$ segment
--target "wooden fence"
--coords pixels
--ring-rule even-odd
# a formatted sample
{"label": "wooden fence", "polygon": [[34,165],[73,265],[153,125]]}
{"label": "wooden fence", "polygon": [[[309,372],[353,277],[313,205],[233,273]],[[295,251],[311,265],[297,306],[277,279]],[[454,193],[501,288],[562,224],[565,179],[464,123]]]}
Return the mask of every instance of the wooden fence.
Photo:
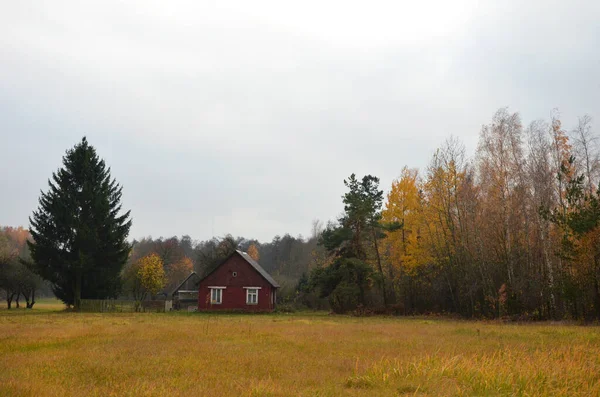
{"label": "wooden fence", "polygon": [[80,311],[84,312],[117,313],[138,312],[165,312],[166,307],[169,307],[171,301],[144,301],[140,302],[132,300],[113,300],[111,299],[107,300],[83,299],[82,298]]}

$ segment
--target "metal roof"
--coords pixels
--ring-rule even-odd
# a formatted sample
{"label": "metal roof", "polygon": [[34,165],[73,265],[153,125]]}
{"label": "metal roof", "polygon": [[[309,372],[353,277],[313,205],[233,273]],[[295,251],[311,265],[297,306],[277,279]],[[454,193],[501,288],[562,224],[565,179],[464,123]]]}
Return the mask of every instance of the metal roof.
{"label": "metal roof", "polygon": [[199,277],[195,271],[192,271],[176,288],[172,291],[171,295],[174,295],[189,279],[195,275]]}
{"label": "metal roof", "polygon": [[278,288],[281,286],[258,264],[258,262],[253,259],[250,255],[245,252],[238,250],[235,251],[242,256],[246,261],[266,279],[273,287]]}

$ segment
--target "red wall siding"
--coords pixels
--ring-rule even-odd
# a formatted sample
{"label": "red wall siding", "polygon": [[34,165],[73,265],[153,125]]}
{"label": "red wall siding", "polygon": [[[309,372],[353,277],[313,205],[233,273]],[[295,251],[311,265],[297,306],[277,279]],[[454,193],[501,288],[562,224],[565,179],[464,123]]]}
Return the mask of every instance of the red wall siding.
{"label": "red wall siding", "polygon": [[[198,310],[229,310],[240,309],[250,311],[268,311],[273,310],[274,306],[272,303],[271,296],[272,287],[246,260],[236,253],[199,284],[198,306]],[[210,304],[210,286],[216,286],[227,287],[222,292],[222,304]],[[258,304],[254,305],[250,305],[246,304],[246,291],[243,287],[258,287],[262,288],[258,292]],[[237,276],[233,278],[233,272],[237,272]]]}

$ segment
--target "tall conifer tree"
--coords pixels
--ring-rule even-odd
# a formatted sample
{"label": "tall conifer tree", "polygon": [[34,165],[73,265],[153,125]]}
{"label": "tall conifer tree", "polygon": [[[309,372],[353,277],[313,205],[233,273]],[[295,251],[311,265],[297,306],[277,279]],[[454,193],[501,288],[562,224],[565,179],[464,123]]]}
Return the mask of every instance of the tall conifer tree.
{"label": "tall conifer tree", "polygon": [[49,190],[41,195],[38,208],[30,218],[30,231],[34,241],[29,243],[35,271],[52,284],[55,295],[65,303],[74,306],[78,311],[81,298],[99,299],[117,296],[120,288],[120,280],[119,275],[130,250],[130,245],[126,240],[131,224],[129,211],[122,213],[121,206],[122,187],[110,176],[110,170],[85,138],[72,149],[68,150],[63,158],[63,167],[53,174],[49,184]]}

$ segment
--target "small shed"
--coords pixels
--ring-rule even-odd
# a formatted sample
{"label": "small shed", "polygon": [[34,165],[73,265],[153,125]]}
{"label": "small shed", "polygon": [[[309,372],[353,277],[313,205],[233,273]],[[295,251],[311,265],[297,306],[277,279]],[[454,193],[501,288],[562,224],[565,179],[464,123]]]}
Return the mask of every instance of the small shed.
{"label": "small shed", "polygon": [[198,282],[198,310],[232,310],[255,311],[271,311],[275,309],[277,289],[281,286],[251,257],[245,252],[237,250]]}
{"label": "small shed", "polygon": [[192,310],[197,307],[198,301],[198,285],[200,278],[196,272],[191,272],[189,276],[186,277],[178,287],[174,289],[172,293],[173,309],[176,310]]}

